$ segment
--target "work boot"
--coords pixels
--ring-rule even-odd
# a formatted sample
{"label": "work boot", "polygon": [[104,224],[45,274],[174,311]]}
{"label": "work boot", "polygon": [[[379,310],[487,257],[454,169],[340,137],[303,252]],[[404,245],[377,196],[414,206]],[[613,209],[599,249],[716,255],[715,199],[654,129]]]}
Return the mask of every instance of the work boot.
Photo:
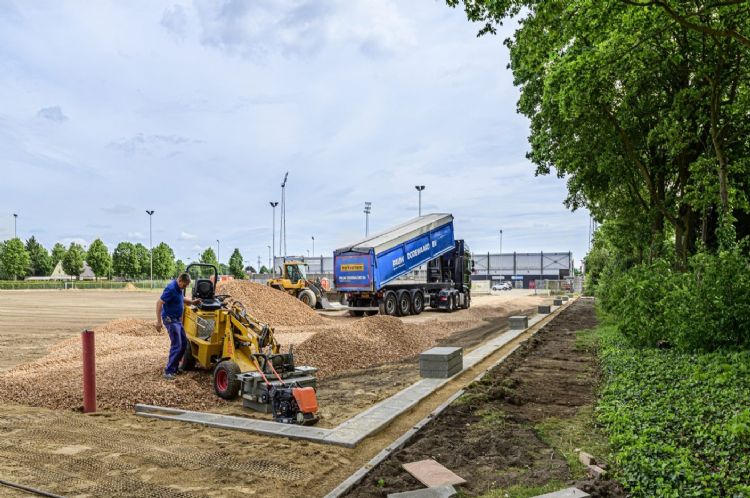
{"label": "work boot", "polygon": [[163,377],[167,380],[172,381],[176,379],[176,375],[173,373],[164,373]]}

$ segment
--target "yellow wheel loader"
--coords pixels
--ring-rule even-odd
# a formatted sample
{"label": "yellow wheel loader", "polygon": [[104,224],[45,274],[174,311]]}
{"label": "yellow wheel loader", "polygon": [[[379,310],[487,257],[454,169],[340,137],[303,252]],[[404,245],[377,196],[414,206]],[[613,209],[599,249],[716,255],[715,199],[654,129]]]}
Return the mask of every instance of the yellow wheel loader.
{"label": "yellow wheel loader", "polygon": [[327,299],[321,287],[317,284],[307,279],[305,269],[306,263],[299,261],[289,261],[283,263],[282,277],[268,280],[267,285],[278,290],[282,291],[294,296],[307,305],[314,309],[337,309]]}
{"label": "yellow wheel loader", "polygon": [[291,346],[288,353],[281,353],[272,328],[251,316],[240,302],[232,300],[230,295],[216,295],[214,284],[219,276],[215,266],[194,262],[186,268],[187,273],[194,268],[205,268],[213,270],[213,279],[196,277],[192,290],[192,299],[201,298],[200,304],[185,308],[183,316],[183,325],[189,342],[180,366],[185,370],[199,369],[213,369],[213,386],[216,394],[225,399],[243,398],[243,406],[259,411],[272,414],[275,421],[308,425],[317,423],[316,368],[295,365]]}

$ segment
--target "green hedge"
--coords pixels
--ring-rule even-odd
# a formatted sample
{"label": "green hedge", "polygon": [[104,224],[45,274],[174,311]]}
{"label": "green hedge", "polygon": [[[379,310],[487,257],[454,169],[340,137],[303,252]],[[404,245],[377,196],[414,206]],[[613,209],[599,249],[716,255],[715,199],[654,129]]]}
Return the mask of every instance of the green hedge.
{"label": "green hedge", "polygon": [[716,496],[739,497],[750,496],[750,352],[720,352],[693,354],[670,350],[632,347],[613,325],[600,328],[601,342],[600,353],[604,379],[596,412],[598,421],[605,426],[614,454],[614,475],[633,497],[697,497]]}
{"label": "green hedge", "polygon": [[681,350],[748,349],[750,345],[750,262],[738,247],[715,255],[699,254],[691,258],[688,272],[675,272],[667,262],[660,260],[648,265],[637,266],[624,273],[604,270],[597,288],[600,307],[616,321],[619,331],[635,345],[654,346],[662,340]]}
{"label": "green hedge", "polygon": [[[123,289],[129,284],[140,289],[151,289],[151,280],[146,281],[126,282],[102,280],[96,281],[78,281],[46,280],[41,281],[31,280],[23,280],[13,281],[10,280],[6,281],[0,281],[0,290],[28,290],[51,289],[64,289],[68,288],[83,289]],[[171,280],[154,280],[154,288],[162,288],[168,284]]]}

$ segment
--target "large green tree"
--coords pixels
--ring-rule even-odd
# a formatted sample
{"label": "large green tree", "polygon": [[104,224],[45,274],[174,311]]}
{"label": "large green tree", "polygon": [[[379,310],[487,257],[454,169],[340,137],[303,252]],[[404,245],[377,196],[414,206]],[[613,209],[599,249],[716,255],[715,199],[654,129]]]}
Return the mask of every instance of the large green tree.
{"label": "large green tree", "polygon": [[52,259],[46,249],[33,236],[26,241],[26,249],[29,255],[30,261],[29,268],[27,274],[35,276],[49,276],[53,269]]}
{"label": "large green tree", "polygon": [[236,278],[241,279],[246,277],[244,270],[243,258],[238,248],[235,248],[229,260],[229,265],[228,269],[230,274]]}
{"label": "large green tree", "polygon": [[19,277],[23,277],[27,274],[30,264],[30,258],[28,253],[22,242],[19,238],[14,238],[4,242],[0,248],[0,266],[2,270],[2,274],[7,277],[15,280]]}
{"label": "large green tree", "polygon": [[81,245],[73,242],[68,248],[62,260],[62,270],[68,275],[74,277],[79,278],[84,269],[84,262],[86,257],[86,253]]}
{"label": "large green tree", "polygon": [[219,264],[215,253],[211,247],[209,247],[203,251],[200,258],[200,262],[213,265],[219,268]]}
{"label": "large green tree", "polygon": [[122,242],[118,244],[113,253],[113,273],[119,277],[128,278],[138,278],[140,271],[140,265],[138,257],[133,244],[129,242]]}
{"label": "large green tree", "polygon": [[644,261],[663,256],[672,256],[677,266],[684,269],[688,257],[702,246],[714,249],[749,233],[748,198],[750,191],[750,122],[746,111],[750,103],[748,48],[734,33],[745,33],[750,25],[750,14],[744,2],[601,0],[448,0],[449,5],[463,4],[469,19],[485,23],[480,33],[494,33],[497,24],[509,16],[522,16],[519,27],[506,43],[510,50],[513,78],[522,91],[517,110],[529,118],[531,127],[529,159],[536,165],[538,175],[555,172],[568,180],[568,208],[587,207],[598,221],[617,225],[617,241],[637,241],[615,249],[636,252]]}
{"label": "large green tree", "polygon": [[170,278],[174,275],[175,269],[174,253],[170,246],[163,242],[162,242],[153,249],[153,270],[155,278],[164,279]]}
{"label": "large green tree", "polygon": [[174,266],[174,270],[172,276],[176,278],[181,273],[185,271],[186,267],[185,263],[180,259],[179,259],[175,262]]}
{"label": "large green tree", "polygon": [[65,247],[62,243],[58,242],[53,246],[51,253],[51,260],[53,268],[62,260],[64,256],[66,251]]}
{"label": "large green tree", "polygon": [[145,279],[150,277],[151,269],[151,256],[148,248],[139,242],[134,245],[134,250],[136,257],[138,261],[138,266],[139,270],[137,274],[137,278]]}
{"label": "large green tree", "polygon": [[112,268],[112,259],[106,246],[101,239],[96,239],[90,246],[86,255],[86,261],[97,278],[108,276]]}

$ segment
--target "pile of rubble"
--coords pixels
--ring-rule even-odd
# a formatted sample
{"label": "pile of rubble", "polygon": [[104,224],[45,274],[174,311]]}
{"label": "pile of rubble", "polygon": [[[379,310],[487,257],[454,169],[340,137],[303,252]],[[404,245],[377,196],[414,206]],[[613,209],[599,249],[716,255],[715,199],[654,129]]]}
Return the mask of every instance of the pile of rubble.
{"label": "pile of rubble", "polygon": [[325,324],[325,319],[321,317],[312,309],[291,295],[281,291],[254,282],[234,280],[226,282],[220,282],[217,288],[217,294],[229,294],[234,299],[242,303],[255,318],[272,326],[293,326],[316,325]]}

